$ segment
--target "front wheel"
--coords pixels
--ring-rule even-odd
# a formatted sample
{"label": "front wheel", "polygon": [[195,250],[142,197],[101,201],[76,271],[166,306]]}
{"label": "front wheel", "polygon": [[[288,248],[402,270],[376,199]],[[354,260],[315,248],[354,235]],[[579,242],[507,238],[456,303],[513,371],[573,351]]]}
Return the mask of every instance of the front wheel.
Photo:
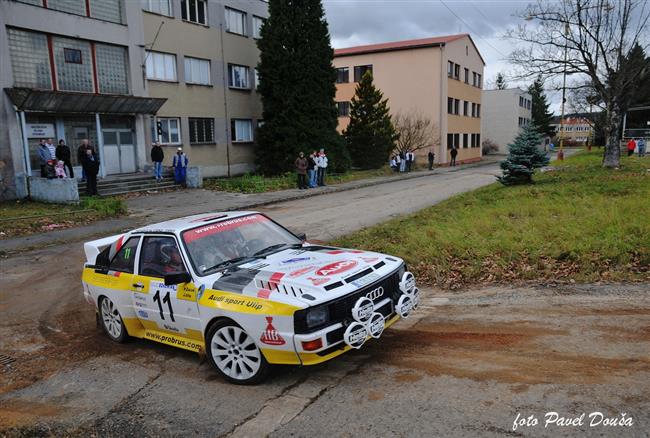
{"label": "front wheel", "polygon": [[101,324],[103,329],[110,339],[116,342],[121,343],[125,342],[128,336],[126,328],[116,307],[110,299],[106,297],[102,297],[99,304]]}
{"label": "front wheel", "polygon": [[212,325],[207,334],[207,356],[214,367],[228,382],[239,384],[255,384],[261,382],[268,373],[270,366],[257,346],[253,338],[247,334],[244,330],[231,320],[223,320]]}

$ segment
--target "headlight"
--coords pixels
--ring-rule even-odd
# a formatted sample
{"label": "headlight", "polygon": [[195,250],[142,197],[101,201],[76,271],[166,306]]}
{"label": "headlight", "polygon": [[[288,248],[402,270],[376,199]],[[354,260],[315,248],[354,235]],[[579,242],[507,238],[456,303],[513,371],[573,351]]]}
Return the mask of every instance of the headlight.
{"label": "headlight", "polygon": [[308,328],[313,328],[325,324],[329,318],[329,314],[328,307],[324,306],[323,307],[315,308],[309,311],[306,315],[306,324]]}

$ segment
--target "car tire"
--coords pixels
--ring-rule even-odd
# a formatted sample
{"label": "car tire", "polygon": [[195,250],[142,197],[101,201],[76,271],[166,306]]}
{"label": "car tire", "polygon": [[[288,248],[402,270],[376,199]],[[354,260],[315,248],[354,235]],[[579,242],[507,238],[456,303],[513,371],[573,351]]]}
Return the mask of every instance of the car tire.
{"label": "car tire", "polygon": [[232,320],[224,319],[213,324],[207,332],[206,341],[206,349],[208,358],[215,369],[228,382],[244,385],[250,385],[259,383],[264,380],[270,370],[270,366],[253,338]]}
{"label": "car tire", "polygon": [[103,330],[111,340],[118,343],[122,343],[126,341],[128,337],[128,333],[116,306],[109,298],[104,296],[99,299],[99,320]]}

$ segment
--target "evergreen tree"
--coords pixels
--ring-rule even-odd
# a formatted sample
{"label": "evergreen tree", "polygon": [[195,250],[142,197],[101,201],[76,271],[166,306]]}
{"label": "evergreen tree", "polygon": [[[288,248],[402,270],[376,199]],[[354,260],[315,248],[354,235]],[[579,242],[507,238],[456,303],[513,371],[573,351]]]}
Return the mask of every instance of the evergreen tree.
{"label": "evergreen tree", "polygon": [[350,105],[350,122],[344,134],[354,167],[365,169],[379,168],[387,163],[390,152],[394,149],[397,134],[392,123],[387,99],[383,99],[383,93],[374,86],[371,71],[366,71],[357,86]]}
{"label": "evergreen tree", "polygon": [[533,125],[529,123],[508,147],[509,151],[508,157],[499,164],[503,171],[503,175],[497,178],[503,185],[528,184],[532,183],[532,177],[536,168],[541,168],[549,163],[549,159],[540,147],[541,143],[541,136]]}
{"label": "evergreen tree", "polygon": [[332,63],[333,52],[321,0],[269,0],[269,17],[262,26],[258,47],[260,51],[260,61],[258,65],[259,86],[263,107],[263,124],[257,131],[257,161],[260,171],[265,174],[276,174],[293,170],[296,156],[301,150],[307,154],[313,150],[325,148],[329,161],[329,171],[344,172],[349,166],[349,158],[343,140],[336,130],[338,113],[334,102],[336,71]]}
{"label": "evergreen tree", "polygon": [[495,84],[497,89],[499,90],[503,90],[507,88],[507,83],[504,76],[501,72],[499,72],[496,77]]}
{"label": "evergreen tree", "polygon": [[554,128],[550,126],[554,114],[549,111],[549,107],[544,90],[544,85],[540,75],[536,80],[529,86],[528,91],[532,98],[532,123],[537,129],[542,136],[547,136],[552,137],[556,134]]}

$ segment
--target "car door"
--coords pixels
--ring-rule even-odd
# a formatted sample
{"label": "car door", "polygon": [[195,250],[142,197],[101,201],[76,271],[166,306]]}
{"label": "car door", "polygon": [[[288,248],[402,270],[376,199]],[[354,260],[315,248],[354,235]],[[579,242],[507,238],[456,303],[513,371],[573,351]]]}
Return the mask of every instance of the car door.
{"label": "car door", "polygon": [[134,277],[133,288],[133,304],[137,311],[138,317],[146,328],[152,330],[159,330],[174,333],[194,339],[201,339],[201,327],[196,296],[196,288],[193,282],[182,283],[175,285],[165,285],[164,277],[168,274],[184,272],[189,272],[175,237],[171,235],[153,235],[143,237],[143,241],[140,249],[137,273]]}

